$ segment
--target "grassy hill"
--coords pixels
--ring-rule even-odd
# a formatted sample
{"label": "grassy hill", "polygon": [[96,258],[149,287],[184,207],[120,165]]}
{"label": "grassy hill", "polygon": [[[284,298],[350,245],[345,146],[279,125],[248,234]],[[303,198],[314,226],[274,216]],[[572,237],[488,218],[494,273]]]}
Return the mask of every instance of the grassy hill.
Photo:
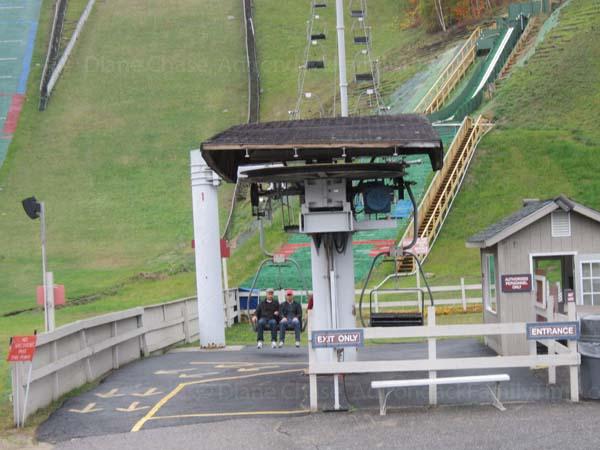
{"label": "grassy hill", "polygon": [[593,208],[600,209],[600,185],[597,174],[600,170],[600,131],[597,126],[600,118],[600,11],[596,0],[577,0],[565,5],[559,16],[558,23],[545,37],[527,63],[515,69],[512,75],[499,87],[493,100],[486,108],[486,114],[494,117],[497,127],[484,138],[479,146],[464,184],[431,255],[426,264],[427,271],[433,273],[435,281],[456,281],[460,275],[478,275],[480,271],[478,251],[465,248],[465,241],[473,234],[519,208],[523,198],[549,198],[563,193]]}
{"label": "grassy hill", "polygon": [[[21,208],[19,200],[33,194],[46,202],[48,218],[48,245],[49,265],[58,283],[66,284],[69,298],[95,294],[124,283],[141,272],[180,272],[191,268],[190,241],[192,237],[189,185],[189,150],[198,146],[201,140],[228,126],[245,120],[246,77],[240,2],[229,0],[199,5],[188,0],[169,2],[128,2],[118,0],[110,4],[98,3],[45,113],[36,111],[39,72],[34,72],[29,84],[27,103],[7,161],[0,172],[0,266],[0,313],[31,306],[35,286],[40,278],[39,223],[28,220]],[[45,35],[40,33],[34,64],[42,64]]]}

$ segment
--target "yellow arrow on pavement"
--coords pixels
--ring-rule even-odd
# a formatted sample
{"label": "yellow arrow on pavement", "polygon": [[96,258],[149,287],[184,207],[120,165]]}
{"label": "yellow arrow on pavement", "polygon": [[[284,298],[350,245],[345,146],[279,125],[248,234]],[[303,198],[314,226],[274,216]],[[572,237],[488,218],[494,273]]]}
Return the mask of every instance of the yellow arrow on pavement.
{"label": "yellow arrow on pavement", "polygon": [[157,391],[157,389],[153,387],[153,388],[148,389],[146,392],[142,393],[134,393],[131,395],[138,397],[147,397],[161,394],[164,392]]}
{"label": "yellow arrow on pavement", "polygon": [[128,408],[116,408],[115,407],[116,411],[125,412],[133,412],[141,410],[148,409],[149,407],[150,406],[146,406],[138,407],[138,406],[140,402],[132,402],[131,405],[130,404]]}
{"label": "yellow arrow on pavement", "polygon": [[213,366],[216,368],[223,368],[225,369],[230,368],[234,369],[244,367],[250,367],[254,365],[251,363],[230,363],[228,364],[220,364]]}
{"label": "yellow arrow on pavement", "polygon": [[191,368],[185,368],[187,369],[169,370],[160,370],[153,373],[156,375],[172,375],[184,372],[193,371],[197,369]]}
{"label": "yellow arrow on pavement", "polygon": [[83,414],[95,412],[104,410],[102,409],[104,408],[95,408],[96,404],[97,403],[89,403],[87,406],[80,410],[74,409],[69,409],[70,412],[78,413]]}
{"label": "yellow arrow on pavement", "polygon": [[261,370],[266,369],[278,368],[280,366],[276,365],[273,365],[269,366],[265,366],[255,367],[245,368],[243,367],[238,369],[237,371],[240,372],[256,372]]}
{"label": "yellow arrow on pavement", "polygon": [[118,390],[118,389],[115,388],[106,393],[102,394],[103,393],[97,393],[95,394],[96,396],[104,399],[109,398],[120,397],[125,395],[123,394],[117,394]]}
{"label": "yellow arrow on pavement", "polygon": [[207,372],[205,373],[185,374],[181,374],[180,373],[179,378],[201,378],[205,376],[212,375],[216,375],[220,373],[221,372]]}

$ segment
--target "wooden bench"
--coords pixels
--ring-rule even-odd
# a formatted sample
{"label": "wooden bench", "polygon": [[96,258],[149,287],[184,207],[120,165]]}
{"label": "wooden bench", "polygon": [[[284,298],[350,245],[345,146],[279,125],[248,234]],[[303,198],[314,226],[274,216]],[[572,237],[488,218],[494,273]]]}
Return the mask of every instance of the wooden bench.
{"label": "wooden bench", "polygon": [[481,383],[496,383],[495,390],[488,386],[493,399],[492,405],[504,412],[505,408],[500,401],[499,397],[500,393],[500,382],[510,380],[509,374],[494,374],[491,375],[464,376],[416,379],[396,380],[371,381],[371,389],[378,389],[380,411],[380,415],[386,415],[386,408],[388,398],[395,388],[438,385]]}

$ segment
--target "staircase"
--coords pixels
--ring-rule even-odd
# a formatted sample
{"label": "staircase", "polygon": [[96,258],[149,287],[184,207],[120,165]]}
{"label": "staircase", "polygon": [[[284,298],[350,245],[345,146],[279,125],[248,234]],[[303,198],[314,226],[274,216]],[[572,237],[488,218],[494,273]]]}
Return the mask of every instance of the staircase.
{"label": "staircase", "polygon": [[[434,178],[419,207],[417,216],[418,232],[418,237],[428,240],[429,248],[431,248],[441,229],[444,221],[459,190],[477,145],[482,136],[492,127],[481,115],[475,122],[469,116],[464,119],[446,155],[443,168]],[[396,263],[397,271],[401,273],[412,273],[416,268],[412,256],[399,257]],[[413,237],[413,230],[411,222],[401,242],[405,242]],[[425,259],[427,255],[419,254],[418,256],[421,261]]]}
{"label": "staircase", "polygon": [[518,62],[522,55],[528,51],[534,43],[537,35],[543,23],[538,17],[533,16],[529,21],[523,33],[501,71],[497,79],[497,83],[507,78],[510,73],[513,66]]}
{"label": "staircase", "polygon": [[470,36],[452,60],[440,75],[428,92],[425,95],[414,111],[418,113],[430,114],[440,109],[449,96],[452,91],[464,76],[475,59],[477,50],[477,42],[482,32],[482,27],[477,27]]}

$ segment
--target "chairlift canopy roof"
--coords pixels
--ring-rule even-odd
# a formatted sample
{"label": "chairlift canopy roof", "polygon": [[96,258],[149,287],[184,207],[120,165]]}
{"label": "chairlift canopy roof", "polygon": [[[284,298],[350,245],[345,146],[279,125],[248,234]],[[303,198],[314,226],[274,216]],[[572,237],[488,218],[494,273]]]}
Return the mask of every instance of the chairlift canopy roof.
{"label": "chairlift canopy roof", "polygon": [[228,182],[236,182],[238,174],[238,168],[246,165],[303,161],[311,163],[328,163],[340,158],[367,157],[428,154],[433,170],[441,169],[443,162],[443,148],[441,139],[425,116],[413,114],[397,115],[326,118],[302,120],[269,122],[234,126],[203,142],[201,148],[203,157],[210,167]]}

